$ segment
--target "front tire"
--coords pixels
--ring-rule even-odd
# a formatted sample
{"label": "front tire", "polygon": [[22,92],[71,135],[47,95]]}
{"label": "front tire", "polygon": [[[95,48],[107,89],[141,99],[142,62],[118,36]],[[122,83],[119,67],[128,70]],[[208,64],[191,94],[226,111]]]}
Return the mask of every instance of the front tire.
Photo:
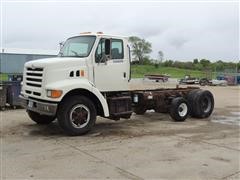
{"label": "front tire", "polygon": [[39,114],[39,113],[28,110],[28,112],[27,110],[28,115],[31,119],[32,120],[38,124],[49,124],[57,118],[55,116],[51,116],[43,115]]}
{"label": "front tire", "polygon": [[69,97],[63,101],[60,105],[58,110],[57,115],[58,122],[61,128],[68,134],[73,136],[87,134],[85,133],[89,132],[95,123],[97,114],[96,115],[96,110],[94,105],[91,100],[83,96],[71,96],[73,97]]}

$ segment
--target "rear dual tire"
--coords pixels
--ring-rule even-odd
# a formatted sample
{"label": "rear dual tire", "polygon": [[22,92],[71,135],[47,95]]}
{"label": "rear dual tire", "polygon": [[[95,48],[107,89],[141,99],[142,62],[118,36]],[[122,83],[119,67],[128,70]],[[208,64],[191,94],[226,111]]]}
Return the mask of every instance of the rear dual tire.
{"label": "rear dual tire", "polygon": [[207,90],[201,90],[197,89],[192,91],[188,94],[187,99],[189,104],[190,110],[190,114],[192,117],[199,118],[205,118],[209,117],[212,113],[214,108],[214,98],[211,92]]}
{"label": "rear dual tire", "polygon": [[191,115],[191,117],[202,119],[203,118],[207,118],[212,114],[214,107],[214,98],[211,92],[207,90],[203,90],[197,89],[196,90],[192,90],[187,96],[187,100],[182,97],[178,97],[173,99],[170,107],[170,116],[176,121],[183,121],[188,117],[186,116]]}

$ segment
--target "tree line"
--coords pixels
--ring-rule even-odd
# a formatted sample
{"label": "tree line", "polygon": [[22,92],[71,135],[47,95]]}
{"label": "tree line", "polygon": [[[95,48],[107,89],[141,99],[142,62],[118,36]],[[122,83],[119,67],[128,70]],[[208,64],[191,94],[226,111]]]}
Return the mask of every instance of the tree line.
{"label": "tree line", "polygon": [[222,71],[229,70],[234,72],[238,71],[239,73],[240,69],[240,61],[237,63],[230,62],[226,62],[222,60],[219,60],[215,62],[211,62],[210,60],[206,59],[198,59],[196,58],[190,61],[189,60],[185,61],[180,61],[168,60],[164,59],[164,54],[163,52],[159,50],[158,53],[158,59],[154,59],[150,58],[149,54],[152,52],[152,46],[150,42],[146,41],[146,40],[136,36],[133,36],[129,38],[130,44],[131,42],[131,47],[133,58],[132,64],[144,65],[148,64],[149,65],[154,65],[157,69],[159,66],[170,67],[180,68],[182,69],[201,70]]}

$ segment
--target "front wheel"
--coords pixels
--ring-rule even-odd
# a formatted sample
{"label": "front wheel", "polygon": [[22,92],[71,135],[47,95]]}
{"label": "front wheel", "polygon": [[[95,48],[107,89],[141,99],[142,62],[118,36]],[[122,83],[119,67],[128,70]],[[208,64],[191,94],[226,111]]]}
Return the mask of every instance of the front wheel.
{"label": "front wheel", "polygon": [[94,105],[91,100],[83,96],[73,96],[63,100],[63,101],[60,105],[57,113],[57,117],[59,124],[66,133],[70,135],[81,135],[86,133],[89,132],[95,123],[96,119],[96,110]]}
{"label": "front wheel", "polygon": [[39,113],[28,110],[27,112],[29,116],[31,119],[32,120],[38,124],[49,124],[57,118],[55,116],[51,116],[43,115],[39,114]]}

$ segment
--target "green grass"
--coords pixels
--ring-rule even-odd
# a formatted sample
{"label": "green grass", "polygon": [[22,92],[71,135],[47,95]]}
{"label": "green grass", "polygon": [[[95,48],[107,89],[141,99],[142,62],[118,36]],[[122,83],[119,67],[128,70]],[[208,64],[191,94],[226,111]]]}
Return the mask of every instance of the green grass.
{"label": "green grass", "polygon": [[186,75],[191,75],[189,76],[194,77],[201,78],[206,77],[206,73],[202,71],[195,70],[183,69],[171,67],[160,67],[156,68],[155,66],[151,65],[132,65],[131,67],[132,73],[132,77],[135,78],[140,78],[144,77],[145,74],[166,74],[170,75],[171,78],[182,78]]}
{"label": "green grass", "polygon": [[[194,77],[201,78],[206,77],[206,73],[203,71],[193,70],[176,68],[172,67],[160,67],[156,68],[155,66],[151,65],[131,65],[132,77],[133,78],[143,78],[145,74],[166,74],[170,75],[171,78],[182,78],[186,75],[191,75],[189,76]],[[0,81],[6,81],[8,78],[8,74],[0,74]],[[215,76],[215,74],[211,74],[213,75],[214,78]]]}
{"label": "green grass", "polygon": [[8,74],[4,73],[1,73],[0,76],[0,81],[7,81],[8,79]]}

